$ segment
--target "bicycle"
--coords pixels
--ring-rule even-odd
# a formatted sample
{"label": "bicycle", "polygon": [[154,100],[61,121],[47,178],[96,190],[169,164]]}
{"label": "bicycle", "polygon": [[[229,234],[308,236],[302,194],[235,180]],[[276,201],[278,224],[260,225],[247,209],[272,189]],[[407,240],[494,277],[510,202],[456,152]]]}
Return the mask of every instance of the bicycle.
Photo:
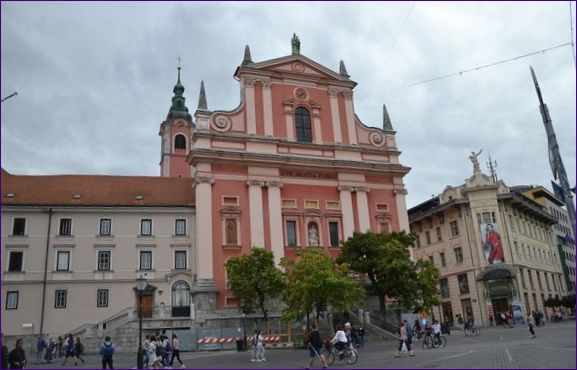
{"label": "bicycle", "polygon": [[439,338],[432,334],[428,334],[424,337],[423,342],[423,349],[438,348],[442,348],[446,347],[447,343],[447,339],[443,336],[439,336]]}
{"label": "bicycle", "polygon": [[464,332],[465,336],[469,336],[476,335],[476,336],[480,335],[480,329],[477,327],[472,323],[469,325],[468,325],[464,328]]}
{"label": "bicycle", "polygon": [[328,366],[332,365],[336,358],[340,360],[348,364],[355,364],[358,360],[359,355],[356,349],[349,345],[340,354],[338,349],[333,346],[329,341],[322,350],[321,354],[324,358],[327,365]]}

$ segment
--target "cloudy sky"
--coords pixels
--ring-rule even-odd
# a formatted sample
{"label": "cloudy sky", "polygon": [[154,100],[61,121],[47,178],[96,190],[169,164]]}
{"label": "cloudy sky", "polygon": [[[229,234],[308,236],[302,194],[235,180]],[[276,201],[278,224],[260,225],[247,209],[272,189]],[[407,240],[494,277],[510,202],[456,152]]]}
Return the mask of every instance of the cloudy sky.
{"label": "cloudy sky", "polygon": [[576,68],[571,45],[497,66],[411,87],[412,83],[484,65],[571,42],[570,2],[482,3],[391,2],[387,3],[194,3],[42,3],[1,2],[1,97],[17,91],[19,95],[1,104],[1,155],[3,168],[15,174],[54,174],[71,173],[141,175],[159,175],[160,148],[159,125],[167,115],[176,75],[176,56],[182,56],[182,80],[189,109],[195,111],[201,79],[205,81],[209,109],[234,109],[239,103],[239,84],[231,77],[242,59],[245,44],[249,44],[254,62],[290,55],[290,39],[294,31],[300,37],[302,54],[336,71],[342,58],[352,79],[359,83],[355,90],[355,112],[368,126],[381,126],[382,103],[386,103],[395,129],[402,163],[413,168],[406,180],[409,207],[440,193],[445,186],[460,184],[472,174],[469,151],[483,149],[480,161],[485,170],[489,152],[498,165],[498,176],[510,185],[543,184],[550,188],[551,171],[547,159],[547,142],[528,65],[534,67],[555,128],[570,182],[575,185]]}

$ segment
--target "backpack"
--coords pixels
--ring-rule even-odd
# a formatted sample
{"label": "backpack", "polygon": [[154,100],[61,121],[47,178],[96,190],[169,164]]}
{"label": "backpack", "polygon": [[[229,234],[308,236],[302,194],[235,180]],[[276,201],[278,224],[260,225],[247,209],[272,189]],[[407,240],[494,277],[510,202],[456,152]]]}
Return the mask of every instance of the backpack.
{"label": "backpack", "polygon": [[103,346],[102,351],[102,355],[103,357],[108,359],[112,358],[114,351],[114,349],[111,343],[104,343]]}
{"label": "backpack", "polygon": [[163,346],[162,345],[162,344],[157,342],[156,345],[156,356],[163,356],[165,351]]}
{"label": "backpack", "polygon": [[170,352],[172,352],[172,348],[170,342],[171,341],[167,341],[165,349],[165,351],[169,353]]}

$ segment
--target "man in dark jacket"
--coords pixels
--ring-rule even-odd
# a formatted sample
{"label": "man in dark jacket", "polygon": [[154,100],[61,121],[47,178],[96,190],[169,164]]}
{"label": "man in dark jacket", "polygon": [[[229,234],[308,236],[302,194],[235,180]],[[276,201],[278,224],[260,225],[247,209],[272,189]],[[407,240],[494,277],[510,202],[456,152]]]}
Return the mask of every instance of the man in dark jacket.
{"label": "man in dark jacket", "polygon": [[325,360],[321,354],[321,351],[323,346],[323,342],[314,322],[311,326],[312,330],[309,337],[309,357],[310,355],[308,366],[307,364],[306,369],[310,369],[314,361],[315,357],[319,357],[319,358],[323,365],[323,369],[327,367]]}
{"label": "man in dark jacket", "polygon": [[2,346],[1,363],[2,369],[7,369],[8,367],[8,347],[4,344],[4,340],[3,333],[1,333],[1,339]]}
{"label": "man in dark jacket", "polygon": [[100,350],[99,352],[102,357],[102,368],[106,370],[107,366],[111,369],[113,369],[113,355],[115,351],[115,349],[112,343],[110,336],[106,336],[104,341],[101,345]]}
{"label": "man in dark jacket", "polygon": [[25,352],[23,348],[23,339],[17,339],[16,343],[16,347],[9,353],[8,358],[9,364],[11,369],[23,369],[27,362]]}

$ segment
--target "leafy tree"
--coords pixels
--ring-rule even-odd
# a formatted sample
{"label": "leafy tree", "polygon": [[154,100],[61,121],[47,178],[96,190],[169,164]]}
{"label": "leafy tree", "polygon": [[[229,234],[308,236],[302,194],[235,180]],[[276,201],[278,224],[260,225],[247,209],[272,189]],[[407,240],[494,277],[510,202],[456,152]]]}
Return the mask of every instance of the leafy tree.
{"label": "leafy tree", "polygon": [[253,248],[250,254],[233,257],[227,261],[226,266],[229,285],[234,297],[239,301],[239,309],[244,313],[252,313],[257,307],[262,314],[265,321],[268,321],[267,300],[271,300],[282,295],[284,287],[283,272],[275,266],[273,253],[261,248]]}
{"label": "leafy tree", "polygon": [[342,246],[342,252],[336,261],[349,263],[353,271],[366,274],[371,284],[368,291],[378,297],[381,310],[385,314],[386,297],[394,297],[400,307],[410,307],[414,304],[415,296],[415,285],[418,275],[410,258],[408,247],[414,244],[414,236],[403,231],[386,234],[370,232],[363,233],[354,233]]}
{"label": "leafy tree", "polygon": [[558,296],[554,296],[556,297],[550,297],[546,299],[544,303],[545,307],[547,307],[552,308],[561,306],[561,301]]}
{"label": "leafy tree", "polygon": [[440,304],[439,296],[440,292],[439,288],[440,272],[433,262],[427,259],[420,259],[415,263],[416,277],[414,291],[416,294],[416,298],[421,303],[413,307],[418,310],[430,310],[432,307]]}
{"label": "leafy tree", "polygon": [[318,249],[307,248],[300,251],[296,260],[282,259],[281,264],[285,269],[285,285],[284,300],[288,307],[283,312],[283,320],[301,320],[316,311],[316,320],[328,304],[332,305],[336,310],[343,311],[350,310],[353,304],[364,301],[364,290],[348,276],[349,269],[347,265],[337,265],[329,255]]}
{"label": "leafy tree", "polygon": [[560,300],[560,305],[567,308],[574,309],[576,304],[576,295],[577,294],[573,293],[562,297]]}

